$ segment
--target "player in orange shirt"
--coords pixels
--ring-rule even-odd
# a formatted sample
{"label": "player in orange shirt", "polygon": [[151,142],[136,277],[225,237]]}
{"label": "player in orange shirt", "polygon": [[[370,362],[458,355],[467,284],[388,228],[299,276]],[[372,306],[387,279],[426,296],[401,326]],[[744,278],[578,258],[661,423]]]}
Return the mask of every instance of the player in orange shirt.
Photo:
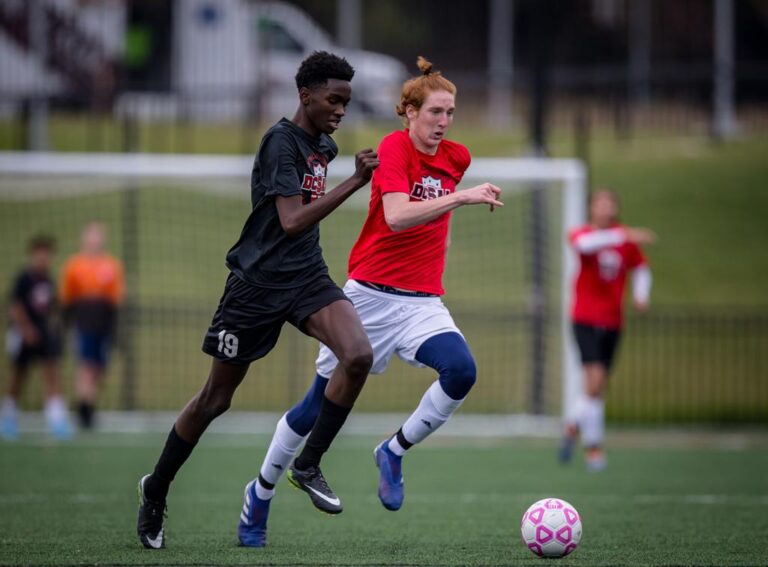
{"label": "player in orange shirt", "polygon": [[76,330],[77,350],[79,358],[76,389],[78,400],[78,414],[81,426],[87,429],[92,428],[96,403],[107,364],[109,350],[116,324],[117,311],[124,295],[124,277],[122,263],[105,251],[106,235],[105,226],[99,222],[91,222],[84,227],[81,236],[81,252],[68,259],[63,270],[61,289],[61,302]]}

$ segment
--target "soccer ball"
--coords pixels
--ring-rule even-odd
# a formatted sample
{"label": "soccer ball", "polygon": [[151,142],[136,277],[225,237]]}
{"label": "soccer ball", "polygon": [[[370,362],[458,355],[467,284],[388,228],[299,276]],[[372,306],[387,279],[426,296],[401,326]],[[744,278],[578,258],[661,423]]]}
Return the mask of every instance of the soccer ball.
{"label": "soccer ball", "polygon": [[528,508],[521,520],[521,533],[524,544],[535,554],[540,557],[551,558],[560,558],[570,554],[577,548],[582,536],[582,528],[581,519],[575,508],[566,501],[556,498],[547,498],[536,502]]}

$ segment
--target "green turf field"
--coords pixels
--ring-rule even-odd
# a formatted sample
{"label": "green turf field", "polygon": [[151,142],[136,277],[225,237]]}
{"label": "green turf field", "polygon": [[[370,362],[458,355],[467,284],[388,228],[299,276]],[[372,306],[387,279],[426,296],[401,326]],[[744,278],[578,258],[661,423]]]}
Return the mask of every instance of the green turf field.
{"label": "green turf field", "polygon": [[323,462],[326,474],[345,504],[344,514],[333,518],[315,512],[306,496],[281,482],[270,519],[269,546],[262,550],[236,548],[235,528],[242,501],[242,487],[255,473],[267,443],[265,437],[207,435],[178,477],[168,503],[167,550],[143,551],[135,537],[136,483],[139,476],[149,470],[163,444],[162,435],[86,435],[67,445],[54,445],[31,435],[18,444],[0,444],[0,565],[544,565],[520,543],[518,525],[525,508],[539,498],[556,495],[569,501],[581,512],[585,532],[579,550],[557,565],[768,565],[768,454],[765,434],[738,445],[704,439],[675,444],[663,430],[655,437],[614,436],[609,469],[600,475],[585,473],[579,461],[567,469],[554,463],[554,442],[433,438],[406,457],[406,502],[397,514],[383,510],[375,496],[376,474],[370,453],[376,439],[343,436]]}

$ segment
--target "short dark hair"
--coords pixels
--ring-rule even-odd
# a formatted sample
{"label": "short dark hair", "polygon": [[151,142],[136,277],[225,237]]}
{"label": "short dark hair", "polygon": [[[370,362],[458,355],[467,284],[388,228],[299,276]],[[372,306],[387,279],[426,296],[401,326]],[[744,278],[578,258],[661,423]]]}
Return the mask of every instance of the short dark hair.
{"label": "short dark hair", "polygon": [[39,234],[30,238],[28,245],[28,251],[31,252],[44,249],[45,250],[54,251],[56,247],[56,242],[55,238],[49,235],[43,234]]}
{"label": "short dark hair", "polygon": [[355,72],[352,66],[348,63],[346,59],[324,51],[315,51],[301,63],[295,78],[297,89],[304,87],[311,88],[326,84],[329,79],[336,79],[346,81],[351,81]]}

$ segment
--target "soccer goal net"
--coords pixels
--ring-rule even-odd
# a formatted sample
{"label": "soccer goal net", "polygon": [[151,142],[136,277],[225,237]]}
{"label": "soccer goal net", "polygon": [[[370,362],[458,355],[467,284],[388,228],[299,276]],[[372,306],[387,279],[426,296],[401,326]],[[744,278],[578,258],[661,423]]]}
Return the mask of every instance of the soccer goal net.
{"label": "soccer goal net", "polygon": [[[0,153],[0,271],[6,291],[14,274],[23,266],[27,240],[41,232],[57,238],[56,274],[68,255],[77,252],[80,228],[92,219],[104,222],[108,229],[108,249],[123,261],[126,270],[127,300],[122,309],[116,348],[106,383],[104,406],[116,409],[178,409],[191,397],[207,375],[209,360],[200,350],[202,339],[221,294],[227,273],[223,257],[238,237],[249,210],[251,157],[120,154],[88,154]],[[575,259],[566,246],[565,230],[584,221],[585,207],[585,172],[579,161],[550,159],[480,159],[475,159],[460,187],[489,181],[502,187],[505,207],[491,214],[486,207],[465,207],[454,212],[443,299],[471,345],[478,364],[478,382],[462,411],[475,413],[560,415],[580,380],[567,317]],[[313,376],[317,345],[287,325],[277,348],[267,358],[253,365],[233,404],[236,409],[282,411],[298,399]],[[416,370],[395,359],[384,376],[371,376],[357,407],[364,411],[410,411],[434,376],[430,370]],[[369,187],[364,188],[321,224],[322,248],[333,278],[341,285],[345,282],[347,257],[366,216]],[[328,188],[353,172],[353,159],[340,157],[329,166]],[[0,322],[5,325],[8,315],[3,309]]]}

